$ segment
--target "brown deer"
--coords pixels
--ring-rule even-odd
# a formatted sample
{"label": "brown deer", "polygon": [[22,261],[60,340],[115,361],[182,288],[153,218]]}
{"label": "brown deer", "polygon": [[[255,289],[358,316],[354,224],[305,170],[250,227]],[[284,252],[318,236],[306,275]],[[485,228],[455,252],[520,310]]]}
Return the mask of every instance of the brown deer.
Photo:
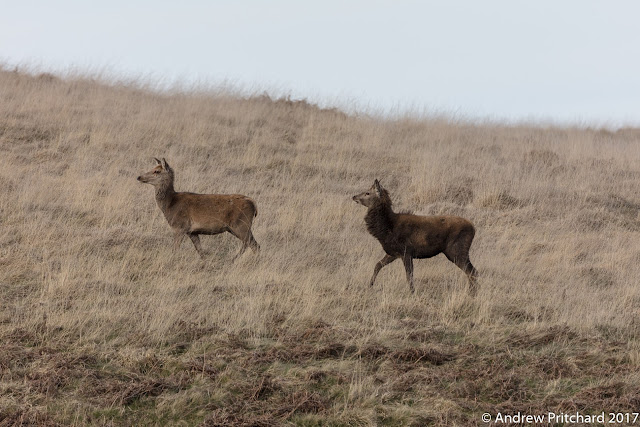
{"label": "brown deer", "polygon": [[157,164],[152,170],[139,176],[137,180],[154,186],[157,205],[163,213],[174,233],[174,252],[179,247],[185,235],[189,236],[200,256],[204,259],[204,253],[200,243],[199,234],[212,235],[228,232],[242,241],[242,245],[238,253],[234,256],[233,261],[242,255],[248,246],[255,252],[259,252],[259,246],[251,231],[252,222],[257,213],[256,203],[248,197],[241,195],[198,194],[185,192],[175,192],[174,187],[174,171],[164,159],[160,160],[154,158]]}
{"label": "brown deer", "polygon": [[405,213],[395,213],[392,209],[392,204],[388,191],[382,187],[376,178],[372,187],[366,192],[353,196],[353,200],[365,206],[368,210],[365,220],[369,233],[379,240],[386,254],[375,266],[373,275],[369,286],[373,286],[377,275],[382,268],[398,258],[403,260],[410,289],[414,294],[413,273],[413,259],[429,258],[442,253],[452,262],[466,273],[469,279],[470,293],[475,296],[477,289],[477,271],[471,263],[469,257],[469,250],[475,234],[474,227],[471,222],[463,218],[454,216],[421,216]]}

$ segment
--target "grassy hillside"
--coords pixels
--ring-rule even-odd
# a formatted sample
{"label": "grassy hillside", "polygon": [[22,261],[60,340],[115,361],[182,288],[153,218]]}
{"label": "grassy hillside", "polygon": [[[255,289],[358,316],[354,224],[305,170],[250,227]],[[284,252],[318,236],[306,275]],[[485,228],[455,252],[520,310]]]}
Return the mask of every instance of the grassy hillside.
{"label": "grassy hillside", "polygon": [[[90,79],[35,76],[3,70],[0,79],[0,425],[56,424],[301,425],[475,425],[483,412],[517,413],[628,411],[640,408],[640,292],[637,281],[640,276],[640,130],[616,131],[467,124],[438,119],[394,120],[350,116],[301,102],[215,93],[158,94],[125,85],[100,83]],[[368,188],[376,177],[389,189],[396,208],[422,214],[456,214],[472,220],[477,230],[470,258],[481,273],[478,297],[469,297],[465,275],[442,256],[415,262],[416,295],[410,295],[399,260],[382,270],[373,289],[366,286],[383,249],[364,229],[364,209],[350,197]],[[248,251],[236,264],[229,263],[240,243],[229,234],[202,238],[208,261],[202,263],[188,239],[173,254],[171,233],[154,200],[152,187],[136,182],[137,175],[154,167],[153,157],[166,157],[175,170],[177,191],[246,194],[259,204],[253,232],[263,251],[257,257]]]}

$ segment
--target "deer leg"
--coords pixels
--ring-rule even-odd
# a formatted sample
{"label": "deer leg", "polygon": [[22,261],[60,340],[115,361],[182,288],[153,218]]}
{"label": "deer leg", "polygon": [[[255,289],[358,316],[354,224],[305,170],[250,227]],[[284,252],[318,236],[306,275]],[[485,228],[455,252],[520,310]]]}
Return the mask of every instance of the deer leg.
{"label": "deer leg", "polygon": [[383,259],[382,259],[377,263],[376,264],[374,268],[374,272],[369,285],[371,287],[373,287],[376,278],[379,272],[382,268],[390,263],[396,259],[395,257],[389,255],[385,255]]}
{"label": "deer leg", "polygon": [[478,288],[477,278],[478,276],[478,272],[472,264],[468,258],[464,262],[456,263],[456,265],[466,273],[468,278],[469,284],[469,292],[471,296],[476,296]]}
{"label": "deer leg", "polygon": [[467,275],[469,283],[469,292],[471,296],[475,296],[477,293],[478,286],[477,282],[478,272],[472,264],[469,258],[469,251],[473,238],[473,233],[470,233],[462,236],[455,242],[444,252],[446,257],[458,267]]}
{"label": "deer leg", "polygon": [[189,236],[194,245],[196,250],[200,256],[203,260],[205,259],[204,255],[204,251],[202,249],[199,237],[199,235],[195,234],[189,234]]}
{"label": "deer leg", "polygon": [[249,229],[248,236],[248,245],[253,251],[256,254],[260,252],[260,247],[256,240],[255,239],[251,231]]}
{"label": "deer leg", "polygon": [[260,249],[259,245],[255,239],[250,229],[235,229],[229,228],[228,230],[232,235],[236,237],[242,241],[242,245],[238,253],[233,257],[232,262],[233,262],[238,258],[246,251],[247,247],[250,247],[254,253],[258,253]]}
{"label": "deer leg", "polygon": [[407,280],[408,281],[410,290],[412,294],[415,292],[413,281],[413,258],[409,255],[404,255],[403,260],[406,272]]}
{"label": "deer leg", "polygon": [[236,254],[232,259],[232,263],[243,254],[246,249],[248,244],[246,236],[245,238],[241,237],[241,233],[237,232],[239,231],[234,229],[230,227],[226,230],[235,237],[242,241],[242,245],[239,250]]}
{"label": "deer leg", "polygon": [[445,254],[449,260],[455,264],[459,268],[467,275],[469,283],[469,292],[471,296],[475,296],[477,294],[478,286],[477,282],[478,272],[472,264],[468,256],[467,257],[455,258],[446,254]]}
{"label": "deer leg", "polygon": [[180,230],[176,230],[175,232],[174,230],[173,245],[173,252],[175,252],[178,250],[183,239],[185,234]]}
{"label": "deer leg", "polygon": [[234,262],[246,251],[247,247],[248,246],[246,241],[243,241],[242,245],[238,253],[232,258],[232,262]]}

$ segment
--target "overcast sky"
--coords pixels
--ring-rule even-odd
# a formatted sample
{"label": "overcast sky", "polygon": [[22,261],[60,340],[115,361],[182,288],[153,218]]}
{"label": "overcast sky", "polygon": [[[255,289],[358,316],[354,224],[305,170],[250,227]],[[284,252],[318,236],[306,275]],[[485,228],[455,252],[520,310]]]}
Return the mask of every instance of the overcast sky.
{"label": "overcast sky", "polygon": [[302,1],[282,0],[158,1],[113,0],[102,2],[58,0],[54,1],[2,1],[0,17],[0,61],[10,66],[18,64],[36,65],[42,69],[63,72],[71,67],[94,70],[105,67],[116,75],[140,75],[167,81],[229,81],[245,89],[269,91],[332,105],[391,111],[438,111],[469,118],[566,121],[583,124],[640,125],[640,2],[636,0],[618,1],[563,0],[407,1],[344,0]]}

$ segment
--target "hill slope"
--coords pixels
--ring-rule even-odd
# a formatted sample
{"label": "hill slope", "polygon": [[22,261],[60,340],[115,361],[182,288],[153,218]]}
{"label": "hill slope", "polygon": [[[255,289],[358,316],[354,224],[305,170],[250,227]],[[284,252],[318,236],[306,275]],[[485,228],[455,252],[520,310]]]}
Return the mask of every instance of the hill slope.
{"label": "hill slope", "polygon": [[[527,413],[629,411],[639,407],[640,250],[637,183],[640,176],[640,132],[468,124],[436,120],[388,120],[350,116],[301,102],[256,97],[245,99],[226,94],[158,94],[129,86],[4,71],[0,73],[0,266],[0,419],[26,424],[158,424],[257,425],[304,424],[462,425],[479,423],[482,412]],[[376,177],[390,190],[395,206],[422,214],[457,214],[472,220],[478,232],[470,256],[481,274],[479,295],[474,299],[467,296],[465,275],[442,256],[415,262],[416,295],[410,295],[400,262],[383,269],[373,290],[365,286],[383,249],[364,229],[364,210],[350,196],[368,188]],[[188,241],[173,255],[170,231],[155,203],[152,189],[135,181],[136,175],[153,167],[152,157],[166,157],[176,171],[177,191],[246,194],[257,201],[259,212],[253,231],[263,250],[258,257],[248,253],[233,265],[229,262],[239,242],[229,235],[202,238],[209,259],[203,264]]]}

